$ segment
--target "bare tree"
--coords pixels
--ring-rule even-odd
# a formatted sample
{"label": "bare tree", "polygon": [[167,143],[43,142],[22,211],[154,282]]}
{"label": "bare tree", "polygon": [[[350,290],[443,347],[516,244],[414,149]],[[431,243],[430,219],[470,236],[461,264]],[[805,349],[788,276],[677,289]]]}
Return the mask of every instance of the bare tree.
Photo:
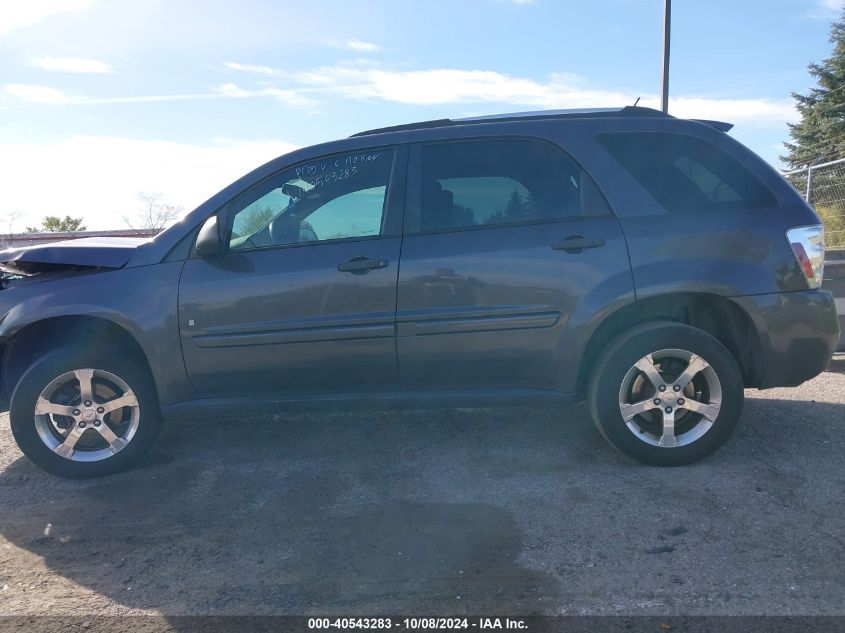
{"label": "bare tree", "polygon": [[0,222],[3,228],[8,228],[8,231],[2,236],[2,240],[7,246],[11,246],[14,233],[14,224],[24,216],[24,214],[18,210],[14,210],[6,213],[0,216]]}
{"label": "bare tree", "polygon": [[134,218],[122,217],[127,225],[134,230],[148,230],[159,232],[169,225],[181,215],[182,207],[170,204],[164,200],[161,193],[138,192],[138,197],[141,203],[141,208]]}

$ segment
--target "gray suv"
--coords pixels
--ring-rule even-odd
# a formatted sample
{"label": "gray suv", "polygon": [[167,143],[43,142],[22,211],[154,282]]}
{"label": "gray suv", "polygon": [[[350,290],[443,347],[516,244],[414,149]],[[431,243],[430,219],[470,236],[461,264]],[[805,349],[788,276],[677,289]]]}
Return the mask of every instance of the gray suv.
{"label": "gray suv", "polygon": [[319,407],[464,407],[561,405],[585,398],[599,431],[615,449],[644,464],[671,466],[692,463],[726,442],[740,419],[745,389],[798,385],[826,368],[840,332],[833,298],[820,287],[824,257],[823,230],[815,213],[774,169],[726,134],[731,125],[712,121],[682,120],[642,107],[608,110],[540,112],[395,126],[292,152],[263,166],[230,185],[153,240],[87,239],[0,252],[4,289],[0,296],[1,377],[15,439],[29,459],[52,473],[69,477],[98,476],[135,465],[152,446],[164,418],[246,415]]}

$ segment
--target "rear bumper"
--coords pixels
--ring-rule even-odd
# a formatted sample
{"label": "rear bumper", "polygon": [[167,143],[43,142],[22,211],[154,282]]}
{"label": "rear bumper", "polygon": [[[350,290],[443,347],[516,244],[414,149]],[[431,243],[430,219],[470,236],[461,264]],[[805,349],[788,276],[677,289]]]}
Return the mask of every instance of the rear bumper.
{"label": "rear bumper", "polygon": [[[845,332],[845,302],[840,298],[837,302],[837,308],[839,312],[838,318],[840,327],[840,333]],[[845,337],[841,333],[836,349],[837,352],[841,352],[845,351]],[[840,301],[842,304],[840,307]]]}
{"label": "rear bumper", "polygon": [[763,388],[797,386],[821,373],[827,366],[838,344],[840,333],[840,325],[833,296],[829,291],[817,289],[807,291],[739,297],[733,298],[752,319],[759,335],[759,347],[757,351],[757,377],[755,386]]}
{"label": "rear bumper", "polygon": [[[6,394],[6,386],[4,376],[0,374],[0,413],[8,412],[9,408],[9,402],[11,397],[11,393]],[[0,366],[4,365],[3,364],[3,360],[0,356]]]}

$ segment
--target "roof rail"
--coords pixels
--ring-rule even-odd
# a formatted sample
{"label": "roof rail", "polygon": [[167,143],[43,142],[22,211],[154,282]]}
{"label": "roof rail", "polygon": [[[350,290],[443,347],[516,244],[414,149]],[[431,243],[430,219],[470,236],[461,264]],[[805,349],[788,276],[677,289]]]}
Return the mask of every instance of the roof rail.
{"label": "roof rail", "polygon": [[618,108],[575,109],[535,111],[501,114],[455,119],[440,119],[373,129],[360,132],[351,136],[357,137],[394,132],[485,123],[515,121],[537,119],[558,119],[612,117],[672,117],[670,115],[651,108],[632,106]]}

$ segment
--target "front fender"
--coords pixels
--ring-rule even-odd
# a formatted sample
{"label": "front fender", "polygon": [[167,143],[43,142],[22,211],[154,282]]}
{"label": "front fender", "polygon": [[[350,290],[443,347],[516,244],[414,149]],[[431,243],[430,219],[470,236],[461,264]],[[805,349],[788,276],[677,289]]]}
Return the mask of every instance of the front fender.
{"label": "front fender", "polygon": [[21,285],[3,292],[2,300],[15,300],[0,322],[0,338],[9,339],[28,326],[49,319],[68,317],[89,317],[102,319],[117,325],[133,337],[146,357],[156,384],[160,400],[163,405],[194,397],[194,392],[185,370],[178,331],[178,282],[183,262],[169,262],[151,266],[107,271]]}

